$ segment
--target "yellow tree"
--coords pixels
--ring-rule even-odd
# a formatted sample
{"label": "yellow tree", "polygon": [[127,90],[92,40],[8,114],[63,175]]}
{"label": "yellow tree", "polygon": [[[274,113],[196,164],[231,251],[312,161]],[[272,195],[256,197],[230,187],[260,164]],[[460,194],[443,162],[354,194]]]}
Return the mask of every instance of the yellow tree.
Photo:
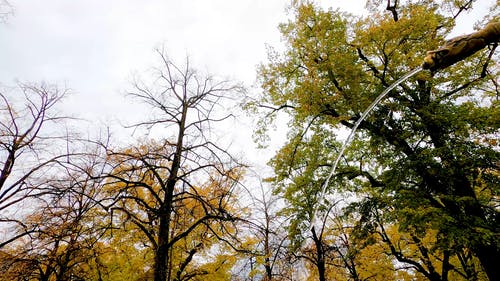
{"label": "yellow tree", "polygon": [[[238,220],[235,205],[235,185],[241,177],[239,167],[225,173],[213,172],[204,176],[204,183],[197,185],[186,182],[174,188],[172,202],[167,249],[166,280],[195,280],[220,276],[216,280],[226,280],[234,260],[230,254],[229,243],[236,231],[235,224]],[[168,154],[168,147],[152,141],[139,147],[126,149],[122,152],[114,152],[110,157],[110,163],[116,163],[116,167],[109,177],[105,191],[114,199],[111,210],[113,228],[109,247],[132,257],[142,252],[144,259],[135,269],[141,275],[153,277],[154,269],[148,264],[148,260],[155,261],[159,245],[159,212],[163,204],[164,192],[163,181],[168,178],[168,172],[171,163],[163,155]],[[123,246],[132,251],[136,248],[137,253],[124,253]],[[131,278],[123,275],[121,278]],[[185,166],[181,169],[190,169]]]}
{"label": "yellow tree", "polygon": [[[231,237],[235,237],[237,225],[233,222],[218,221],[214,219],[193,229],[190,234],[175,243],[171,250],[172,256],[170,268],[172,268],[172,280],[178,281],[187,280],[227,280],[231,277],[230,272],[236,260],[235,252],[228,243],[235,243]],[[185,231],[187,226],[191,226],[209,213],[216,213],[206,208],[217,208],[234,216],[242,213],[236,209],[236,197],[229,195],[234,192],[234,182],[228,181],[219,175],[215,174],[204,184],[196,189],[196,196],[188,196],[178,205],[172,226],[171,240]],[[239,178],[239,171],[235,171],[233,178]]]}
{"label": "yellow tree", "polygon": [[[232,116],[224,107],[230,99],[234,98],[243,90],[240,85],[224,81],[219,81],[208,75],[203,75],[192,69],[187,59],[183,66],[175,65],[163,52],[158,51],[161,63],[154,71],[152,82],[136,81],[130,95],[151,107],[149,119],[136,124],[137,128],[146,128],[149,132],[161,129],[167,136],[161,140],[122,150],[108,150],[112,165],[109,177],[109,190],[115,193],[114,213],[122,213],[121,221],[128,221],[145,236],[154,253],[153,275],[155,281],[173,280],[176,276],[171,259],[174,246],[199,228],[207,227],[213,237],[222,238],[221,233],[230,233],[226,222],[233,222],[237,219],[230,213],[227,205],[234,194],[232,189],[221,191],[217,201],[210,201],[199,193],[203,183],[218,178],[220,186],[227,186],[226,182],[232,185],[239,181],[241,165],[231,156],[223,146],[213,140],[213,127]],[[193,216],[191,221],[181,221],[178,212],[191,200],[197,201],[202,211],[199,216]],[[175,229],[177,223],[185,224],[179,231]],[[217,231],[208,225],[218,224]],[[191,249],[196,250],[196,242]]]}
{"label": "yellow tree", "polygon": [[23,219],[23,227],[19,227],[18,232],[23,234],[26,228],[34,230],[22,237],[5,247],[5,254],[2,258],[5,271],[0,280],[38,280],[42,281],[57,280],[84,280],[95,279],[106,272],[100,261],[100,257],[104,249],[100,240],[106,231],[105,208],[101,201],[101,179],[100,175],[102,164],[93,152],[72,159],[68,156],[65,162],[60,162],[58,169],[43,177],[51,179],[38,186],[38,193],[36,198],[30,198],[32,212]]}

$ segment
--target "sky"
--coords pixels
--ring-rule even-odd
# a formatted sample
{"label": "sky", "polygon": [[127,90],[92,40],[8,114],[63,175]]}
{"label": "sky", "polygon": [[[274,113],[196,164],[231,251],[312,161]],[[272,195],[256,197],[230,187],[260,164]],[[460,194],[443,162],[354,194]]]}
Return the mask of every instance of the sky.
{"label": "sky", "polygon": [[[287,19],[286,7],[291,0],[142,0],[92,0],[80,1],[58,0],[8,0],[15,12],[0,27],[0,85],[14,85],[17,81],[54,83],[70,89],[71,95],[64,101],[64,110],[72,115],[93,121],[87,126],[100,126],[144,117],[147,113],[138,109],[137,105],[123,94],[131,87],[132,76],[142,73],[159,61],[153,50],[163,46],[174,61],[181,63],[187,55],[194,67],[215,75],[242,82],[251,88],[255,81],[257,65],[266,61],[266,45],[279,46],[281,40],[277,25]],[[322,0],[322,6],[338,8],[354,13],[362,13],[366,0]],[[236,145],[251,146],[251,126],[242,122],[238,136],[243,141]],[[464,22],[462,29],[469,28],[466,32],[472,30],[471,22]],[[253,153],[255,162],[262,158]],[[490,3],[495,0],[481,0]]]}

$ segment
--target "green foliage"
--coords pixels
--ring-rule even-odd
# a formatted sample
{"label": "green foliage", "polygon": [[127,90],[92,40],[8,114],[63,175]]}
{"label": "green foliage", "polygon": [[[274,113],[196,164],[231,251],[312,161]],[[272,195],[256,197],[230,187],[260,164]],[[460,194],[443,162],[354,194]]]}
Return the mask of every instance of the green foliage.
{"label": "green foliage", "polygon": [[[488,261],[498,254],[500,249],[498,200],[500,148],[497,141],[499,129],[497,76],[496,57],[485,50],[436,74],[421,72],[390,92],[388,96],[359,127],[358,138],[348,150],[326,193],[356,192],[355,202],[345,209],[350,219],[344,223],[355,226],[356,232],[349,234],[358,242],[371,240],[384,245],[395,260],[407,264],[428,279],[445,278],[453,271],[466,279],[477,273],[478,268],[468,272],[458,261],[461,251],[468,251],[481,263],[489,277],[496,276],[495,269]],[[297,1],[291,7],[293,19],[280,26],[286,49],[282,53],[270,52],[269,63],[259,68],[260,83],[265,92],[259,103],[274,108],[284,108],[289,115],[289,140],[277,153],[270,163],[277,174],[272,180],[276,186],[275,192],[282,195],[288,203],[283,212],[294,217],[288,227],[295,250],[306,240],[305,232],[310,224],[314,206],[322,203],[317,197],[340,147],[342,128],[350,129],[364,110],[387,86],[412,69],[420,66],[426,51],[438,48],[461,15],[475,1],[403,1],[388,12],[375,9],[375,1],[370,1],[372,15],[357,17],[335,10],[326,11],[307,1]],[[406,249],[391,249],[393,237],[410,237],[415,245]],[[388,235],[383,226],[399,232],[396,236]],[[447,261],[433,264],[433,258]],[[329,206],[320,206],[323,213]]]}

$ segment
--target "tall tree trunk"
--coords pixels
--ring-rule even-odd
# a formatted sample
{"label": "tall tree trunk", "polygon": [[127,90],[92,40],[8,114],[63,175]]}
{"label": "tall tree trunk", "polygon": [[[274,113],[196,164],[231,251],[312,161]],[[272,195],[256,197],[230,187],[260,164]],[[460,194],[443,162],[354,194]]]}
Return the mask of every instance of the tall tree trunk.
{"label": "tall tree trunk", "polygon": [[312,230],[313,238],[316,248],[316,265],[318,272],[319,281],[326,281],[326,271],[324,253],[325,255],[324,250],[322,242],[320,237],[318,237],[316,233],[314,227]]}
{"label": "tall tree trunk", "polygon": [[183,140],[185,132],[186,117],[189,105],[188,105],[185,96],[182,112],[181,119],[178,124],[179,125],[178,136],[176,145],[176,149],[172,163],[170,174],[166,182],[165,193],[163,203],[160,214],[160,219],[158,237],[158,247],[155,254],[154,275],[154,281],[167,281],[167,266],[169,263],[169,248],[173,245],[169,245],[170,223],[173,206],[173,198],[175,187],[178,177],[178,172],[180,167],[183,148]]}
{"label": "tall tree trunk", "polygon": [[[169,246],[168,248],[169,237],[170,213],[165,210],[162,210],[159,218],[160,222],[159,221],[158,241],[157,248],[155,253],[154,266],[154,281],[167,281],[167,272],[168,254]],[[165,207],[161,209],[166,209]]]}

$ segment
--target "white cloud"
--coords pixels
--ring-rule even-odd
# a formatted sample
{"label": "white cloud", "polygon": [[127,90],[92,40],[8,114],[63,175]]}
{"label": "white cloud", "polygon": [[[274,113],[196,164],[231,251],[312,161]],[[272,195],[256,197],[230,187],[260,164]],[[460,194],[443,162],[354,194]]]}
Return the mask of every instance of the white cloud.
{"label": "white cloud", "polygon": [[[265,44],[278,45],[280,38],[277,26],[286,19],[285,8],[291,0],[182,0],[106,0],[69,1],[65,0],[29,1],[10,0],[15,9],[15,15],[9,18],[9,22],[0,26],[0,83],[12,83],[16,78],[25,81],[38,81],[42,80],[68,85],[76,94],[66,101],[67,111],[89,119],[106,121],[113,118],[121,119],[139,117],[143,113],[132,107],[131,101],[123,97],[122,92],[129,87],[129,79],[134,71],[142,72],[158,61],[152,49],[164,43],[172,59],[181,62],[187,54],[192,58],[193,65],[214,74],[225,76],[251,84],[255,78],[255,66],[266,59]],[[363,11],[365,0],[341,1],[322,0],[320,5],[327,7],[334,5],[353,13]]]}

